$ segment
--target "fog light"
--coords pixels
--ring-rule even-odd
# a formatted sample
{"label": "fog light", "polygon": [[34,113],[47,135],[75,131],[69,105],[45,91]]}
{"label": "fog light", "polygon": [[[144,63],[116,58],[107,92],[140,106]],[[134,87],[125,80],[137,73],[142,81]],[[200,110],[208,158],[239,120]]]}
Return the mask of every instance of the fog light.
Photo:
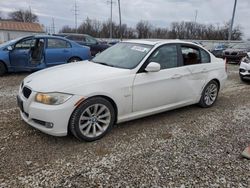
{"label": "fog light", "polygon": [[50,122],[46,122],[45,125],[46,128],[53,128],[54,124]]}

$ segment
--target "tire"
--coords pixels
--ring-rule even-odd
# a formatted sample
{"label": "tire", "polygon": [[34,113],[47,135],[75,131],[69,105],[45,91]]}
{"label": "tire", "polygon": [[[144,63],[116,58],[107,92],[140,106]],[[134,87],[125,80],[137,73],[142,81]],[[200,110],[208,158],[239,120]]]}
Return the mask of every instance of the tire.
{"label": "tire", "polygon": [[67,62],[72,63],[76,62],[81,61],[81,59],[77,57],[74,57],[70,58],[71,59]]}
{"label": "tire", "polygon": [[77,107],[73,113],[72,114],[69,123],[69,129],[74,136],[80,140],[86,141],[89,142],[97,140],[101,138],[107,134],[112,128],[114,124],[115,120],[115,112],[114,108],[111,103],[107,100],[103,98],[99,97],[95,97],[85,101]]}
{"label": "tire", "polygon": [[200,106],[204,108],[208,108],[212,106],[213,106],[217,99],[219,91],[219,87],[217,82],[213,80],[209,82],[205,87],[202,93],[202,94],[201,98],[199,102],[199,106]]}
{"label": "tire", "polygon": [[3,76],[7,71],[5,66],[4,63],[0,62],[0,76]]}

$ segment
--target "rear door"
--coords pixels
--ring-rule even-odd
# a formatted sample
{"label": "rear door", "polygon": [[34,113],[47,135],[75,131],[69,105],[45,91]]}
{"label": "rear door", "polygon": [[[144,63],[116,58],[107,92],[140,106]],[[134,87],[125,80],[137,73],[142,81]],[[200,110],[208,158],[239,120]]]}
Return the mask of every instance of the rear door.
{"label": "rear door", "polygon": [[34,48],[36,39],[32,38],[27,38],[17,42],[13,47],[13,50],[9,52],[11,66],[16,70],[14,71],[24,71],[29,69],[30,61],[30,53],[31,48]]}
{"label": "rear door", "polygon": [[71,57],[72,55],[72,49],[71,44],[67,41],[62,39],[54,38],[47,38],[47,43],[45,51],[45,60],[47,67],[52,66],[60,64],[67,63]]}
{"label": "rear door", "polygon": [[193,93],[194,97],[199,97],[202,90],[206,83],[209,76],[209,72],[213,71],[212,70],[211,61],[210,55],[204,50],[196,46],[184,44],[182,46],[181,44],[181,49],[183,66],[187,68],[189,70],[190,74],[186,75],[186,80],[188,80],[189,88],[190,88],[190,92]]}

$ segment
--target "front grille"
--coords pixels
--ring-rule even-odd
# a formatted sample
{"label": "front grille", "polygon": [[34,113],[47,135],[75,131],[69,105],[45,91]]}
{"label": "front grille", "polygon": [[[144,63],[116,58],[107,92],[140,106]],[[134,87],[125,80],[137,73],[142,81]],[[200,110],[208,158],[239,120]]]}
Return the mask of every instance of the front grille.
{"label": "front grille", "polygon": [[237,55],[239,53],[235,52],[232,52],[231,55]]}
{"label": "front grille", "polygon": [[230,55],[230,53],[229,52],[225,52],[225,55]]}
{"label": "front grille", "polygon": [[24,97],[28,99],[32,92],[31,89],[27,88],[28,87],[23,87],[22,92]]}

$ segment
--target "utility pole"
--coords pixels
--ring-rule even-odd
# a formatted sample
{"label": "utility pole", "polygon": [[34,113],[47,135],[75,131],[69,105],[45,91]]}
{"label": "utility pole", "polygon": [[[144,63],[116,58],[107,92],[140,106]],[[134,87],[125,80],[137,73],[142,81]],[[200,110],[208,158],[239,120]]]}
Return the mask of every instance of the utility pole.
{"label": "utility pole", "polygon": [[75,22],[75,33],[77,33],[77,27],[78,29],[77,20],[79,13],[78,15],[79,9],[78,8],[77,1],[75,0],[74,10]]}
{"label": "utility pole", "polygon": [[113,12],[112,8],[113,10],[113,4],[114,4],[116,3],[112,1],[114,0],[111,0],[106,2],[109,3],[111,7],[111,12],[110,25],[110,39],[112,39],[112,34],[113,36],[112,32],[113,28],[112,21],[113,23],[112,19],[113,15],[112,17]]}
{"label": "utility pole", "polygon": [[195,24],[197,22],[198,10],[195,10]]}
{"label": "utility pole", "polygon": [[120,34],[120,40],[122,41],[123,36],[122,35],[122,28],[121,15],[121,11],[120,0],[118,0],[119,12],[119,20]]}
{"label": "utility pole", "polygon": [[232,17],[229,29],[229,34],[228,41],[231,41],[232,36],[232,32],[234,21],[236,9],[237,4],[237,0],[235,0],[234,5]]}
{"label": "utility pole", "polygon": [[55,33],[55,24],[53,16],[52,18],[52,31],[54,35]]}

